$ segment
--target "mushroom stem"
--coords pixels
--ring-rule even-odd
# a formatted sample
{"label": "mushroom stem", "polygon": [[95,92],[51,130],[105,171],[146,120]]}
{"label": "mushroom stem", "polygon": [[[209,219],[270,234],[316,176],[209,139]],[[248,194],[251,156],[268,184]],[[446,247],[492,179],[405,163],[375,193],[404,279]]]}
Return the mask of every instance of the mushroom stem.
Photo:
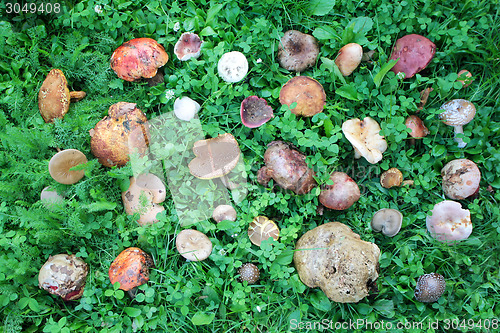
{"label": "mushroom stem", "polygon": [[70,101],[72,102],[76,102],[82,100],[86,95],[87,94],[83,91],[70,91]]}
{"label": "mushroom stem", "polygon": [[457,142],[457,146],[460,148],[465,148],[467,145],[468,144],[464,142],[462,138],[458,137],[457,138],[457,134],[463,134],[463,126],[461,125],[457,125],[455,126],[454,127],[454,141]]}

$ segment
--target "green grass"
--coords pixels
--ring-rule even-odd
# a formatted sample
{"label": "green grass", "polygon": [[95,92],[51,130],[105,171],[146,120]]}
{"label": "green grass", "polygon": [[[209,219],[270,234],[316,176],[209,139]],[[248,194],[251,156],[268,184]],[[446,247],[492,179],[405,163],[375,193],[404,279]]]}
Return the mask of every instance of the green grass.
{"label": "green grass", "polygon": [[[291,323],[340,325],[358,320],[393,323],[392,332],[495,332],[494,326],[472,329],[470,324],[500,319],[500,210],[498,204],[500,197],[500,7],[497,0],[445,1],[336,1],[334,6],[314,7],[319,1],[227,1],[219,5],[214,2],[93,0],[63,2],[60,14],[7,14],[7,3],[0,4],[0,270],[0,332],[287,332],[295,328]],[[130,163],[119,169],[102,167],[91,154],[88,131],[105,116],[110,105],[120,101],[136,102],[150,119],[172,110],[173,100],[164,98],[169,89],[178,97],[186,95],[203,104],[199,116],[206,138],[229,131],[238,141],[244,158],[248,195],[236,205],[238,221],[222,227],[207,219],[191,226],[207,234],[215,245],[211,256],[203,262],[186,262],[175,249],[175,235],[182,229],[170,195],[159,223],[142,228],[123,209],[120,191],[133,172]],[[307,231],[330,220],[345,223],[364,239],[381,247],[379,292],[353,305],[330,302],[319,289],[307,288],[299,279],[290,257],[296,240]],[[275,139],[291,142],[307,155],[307,161],[316,172],[318,181],[324,183],[333,170],[345,171],[361,186],[362,198],[346,211],[317,213],[319,191],[300,196],[256,183],[256,172],[262,165],[266,145]],[[469,240],[450,246],[437,242],[425,230],[425,215],[443,199],[440,170],[448,161],[465,157],[477,163],[483,176],[478,197],[460,201],[471,213],[474,229]],[[296,74],[280,68],[276,60],[278,41],[289,28],[315,35],[322,50],[317,65],[302,74],[318,79],[328,95],[324,113],[310,118],[298,118],[279,104],[280,87]],[[120,44],[135,37],[151,37],[164,45],[171,58],[164,68],[165,82],[155,87],[119,80],[109,66],[109,57]],[[82,257],[91,267],[82,299],[67,303],[38,288],[37,273],[49,255],[70,252]],[[402,82],[390,71],[378,82],[374,79],[388,61],[395,40],[409,33],[423,34],[435,43],[438,51],[426,70]],[[124,248],[136,245],[152,255],[156,264],[148,284],[140,287],[144,293],[133,300],[110,284],[107,273],[111,262]],[[88,97],[72,105],[64,119],[51,124],[44,123],[37,106],[37,93],[49,69],[61,68],[73,90],[85,90]],[[339,129],[345,120],[369,116],[380,123],[389,146],[382,161],[374,165],[353,158],[353,148]],[[73,186],[53,182],[46,166],[58,149],[77,148],[89,157],[85,178]],[[477,116],[464,130],[468,147],[459,150],[453,140],[453,129],[437,120],[440,105],[453,98],[465,98],[476,104]],[[339,49],[350,40],[362,44],[364,51],[376,50],[374,63],[362,63],[349,78],[338,77],[333,62]],[[266,98],[276,117],[256,130],[242,126],[239,114],[240,102],[251,94]],[[217,61],[223,53],[236,50],[247,54],[250,72],[240,84],[226,84],[217,76]],[[419,303],[412,297],[418,276],[436,271],[446,277],[446,293],[434,304]],[[387,207],[399,209],[405,215],[401,232],[392,239],[372,232],[369,222],[375,211]],[[246,235],[249,222],[260,214],[275,220],[282,231],[278,242],[265,242],[260,248],[251,244]],[[435,88],[420,115],[431,133],[412,147],[402,124],[407,116],[416,112],[422,88]],[[180,63],[173,54],[173,46],[183,31],[197,32],[205,42],[200,59]],[[379,185],[380,174],[393,166],[400,169],[406,179],[415,180],[412,187],[385,189]],[[39,192],[49,184],[66,197],[65,204],[48,211],[39,201]],[[237,281],[237,268],[246,262],[255,262],[261,270],[261,280],[253,286]],[[475,79],[468,89],[456,84],[456,73],[464,67],[471,71]],[[395,330],[397,323],[413,322],[434,323],[439,320],[438,328]],[[371,29],[347,32],[350,22],[354,19],[372,22]],[[381,328],[362,326],[352,330],[344,327],[338,331],[385,331]],[[446,329],[453,319],[463,327]],[[177,33],[172,29],[177,21],[182,27]],[[102,13],[93,10],[99,3]],[[193,157],[189,149],[183,156]]]}

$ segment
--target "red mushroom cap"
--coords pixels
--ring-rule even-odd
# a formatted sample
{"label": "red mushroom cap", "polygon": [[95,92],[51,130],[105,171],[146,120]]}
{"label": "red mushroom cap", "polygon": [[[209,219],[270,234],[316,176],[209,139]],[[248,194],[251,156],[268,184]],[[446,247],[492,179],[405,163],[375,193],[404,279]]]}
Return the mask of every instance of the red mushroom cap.
{"label": "red mushroom cap", "polygon": [[435,44],[425,37],[415,34],[409,34],[397,40],[391,55],[390,59],[393,60],[399,59],[395,66],[391,69],[394,73],[405,72],[405,78],[410,78],[425,68],[433,58],[436,48]]}

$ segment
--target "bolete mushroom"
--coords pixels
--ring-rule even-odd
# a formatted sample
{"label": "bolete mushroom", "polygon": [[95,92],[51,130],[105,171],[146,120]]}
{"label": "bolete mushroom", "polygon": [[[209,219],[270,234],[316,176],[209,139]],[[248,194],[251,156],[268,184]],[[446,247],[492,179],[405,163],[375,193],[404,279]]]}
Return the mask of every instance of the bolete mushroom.
{"label": "bolete mushroom", "polygon": [[141,249],[136,247],[131,247],[122,251],[115,259],[110,266],[108,273],[111,284],[120,283],[119,289],[126,291],[128,291],[131,296],[135,294],[133,291],[139,286],[149,282],[149,269],[155,266],[150,255],[145,252]]}
{"label": "bolete mushroom", "polygon": [[457,202],[449,200],[446,200],[439,203],[434,206],[430,216],[426,216],[426,223],[427,229],[433,238],[452,245],[454,241],[460,240],[464,240],[468,238],[472,232],[473,228],[470,215],[470,211],[462,208],[461,204]]}
{"label": "bolete mushroom", "polygon": [[322,205],[328,208],[336,210],[344,210],[352,206],[360,197],[360,191],[358,186],[355,181],[344,172],[333,172],[328,179],[334,183],[330,185],[323,185],[319,198]]}
{"label": "bolete mushroom", "polygon": [[437,273],[432,273],[428,274],[424,274],[418,278],[417,283],[414,294],[416,300],[422,302],[428,303],[437,301],[443,294],[446,288],[445,280],[443,276]]}
{"label": "bolete mushroom", "polygon": [[319,48],[317,40],[311,35],[300,32],[296,30],[288,30],[283,36],[278,46],[278,63],[284,68],[290,71],[301,72],[312,66],[315,64],[319,54]]}
{"label": "bolete mushroom", "polygon": [[180,61],[186,61],[190,59],[195,59],[199,57],[201,52],[201,47],[203,43],[200,38],[197,34],[185,32],[181,36],[177,42],[174,47],[174,53]]}
{"label": "bolete mushroom", "polygon": [[240,275],[240,279],[243,283],[245,280],[249,284],[253,284],[257,282],[259,280],[260,276],[260,272],[257,266],[251,263],[244,263],[238,270],[238,274]]}
{"label": "bolete mushroom", "polygon": [[408,116],[405,122],[406,127],[410,129],[411,131],[409,134],[412,139],[410,140],[411,144],[415,144],[415,139],[420,139],[428,135],[429,134],[429,130],[428,129],[423,122],[419,117],[415,115]]}
{"label": "bolete mushroom", "polygon": [[199,231],[192,229],[184,229],[177,235],[176,240],[176,247],[181,256],[188,260],[193,261],[200,261],[204,260],[209,257],[212,251],[212,243],[206,235]]}
{"label": "bolete mushroom", "polygon": [[275,222],[271,220],[264,216],[256,216],[250,224],[248,230],[248,235],[251,242],[256,245],[260,247],[262,241],[271,238],[278,240],[280,231],[278,227]]}
{"label": "bolete mushroom", "polygon": [[219,60],[218,63],[218,73],[221,78],[225,81],[229,83],[235,83],[241,81],[246,75],[248,71],[248,62],[244,54],[238,51],[226,52]]}
{"label": "bolete mushroom", "polygon": [[380,249],[375,244],[361,240],[359,235],[355,233],[346,225],[338,222],[330,222],[319,226],[307,232],[297,241],[293,258],[296,269],[302,282],[311,288],[320,287],[329,299],[342,303],[355,303],[368,296],[370,291],[377,291],[376,282],[378,277]]}
{"label": "bolete mushroom", "polygon": [[185,96],[181,98],[177,98],[174,102],[174,113],[177,118],[186,121],[192,120],[201,108],[200,104],[199,104],[189,97]]}
{"label": "bolete mushroom", "polygon": [[411,78],[417,73],[426,68],[426,67],[432,59],[436,50],[435,44],[425,37],[415,34],[409,34],[397,40],[391,55],[390,59],[395,60],[399,59],[396,64],[392,67],[392,71],[397,74],[402,71],[405,75],[404,78]]}
{"label": "bolete mushroom", "polygon": [[41,86],[38,96],[38,107],[43,119],[47,123],[52,123],[56,117],[62,119],[69,110],[70,102],[74,102],[83,99],[86,95],[86,93],[82,91],[69,91],[66,78],[60,69],[52,69],[48,74]]}
{"label": "bolete mushroom", "polygon": [[268,121],[273,117],[273,109],[268,105],[266,100],[262,98],[255,96],[249,96],[242,101],[240,109],[240,115],[243,125],[249,128],[254,128],[258,127],[262,125]]}
{"label": "bolete mushroom", "polygon": [[225,220],[234,221],[236,220],[237,214],[236,210],[230,205],[218,205],[214,210],[212,216],[213,219],[218,223]]}
{"label": "bolete mushroom", "polygon": [[372,218],[371,223],[372,230],[376,232],[381,232],[385,235],[389,237],[393,237],[399,232],[402,225],[403,216],[398,210],[394,209],[384,208],[376,212]]}
{"label": "bolete mushroom", "polygon": [[403,182],[403,175],[399,169],[395,168],[391,168],[384,172],[383,172],[380,178],[380,183],[382,187],[386,188],[399,187]]}
{"label": "bolete mushroom", "polygon": [[106,167],[119,166],[125,165],[129,160],[129,154],[136,152],[143,154],[146,152],[149,141],[149,131],[146,116],[141,110],[137,108],[135,103],[119,102],[110,106],[107,116],[100,120],[90,132],[91,138],[91,151],[94,156],[98,158],[99,162]]}
{"label": "bolete mushroom", "polygon": [[378,123],[370,117],[365,117],[362,121],[357,118],[345,121],[342,125],[342,131],[351,144],[353,145],[355,153],[354,157],[358,159],[362,156],[370,163],[374,164],[380,161],[383,157],[383,153],[387,148],[387,144],[383,136],[382,137],[379,133],[381,129]]}
{"label": "bolete mushroom", "polygon": [[476,113],[476,109],[473,103],[467,100],[463,99],[454,99],[442,105],[440,109],[445,110],[439,115],[439,119],[447,125],[454,127],[454,140],[459,144],[457,145],[460,149],[466,147],[467,143],[464,142],[462,138],[457,137],[457,134],[463,134],[463,126],[469,123],[474,117]]}
{"label": "bolete mushroom", "polygon": [[78,150],[74,149],[66,149],[57,153],[53,156],[49,162],[48,169],[51,176],[54,180],[62,184],[73,184],[77,182],[84,177],[85,173],[84,170],[69,170],[74,167],[88,162],[87,158],[83,153]]}
{"label": "bolete mushroom", "polygon": [[49,258],[40,269],[38,277],[39,287],[47,291],[52,294],[59,296],[64,300],[67,301],[78,299],[82,296],[84,289],[88,272],[88,265],[80,258],[74,255],[62,254],[56,254],[58,255],[50,256]]}
{"label": "bolete mushroom", "polygon": [[318,81],[306,76],[296,76],[289,80],[280,90],[279,100],[281,104],[290,106],[291,104],[296,102],[298,104],[290,111],[295,114],[306,117],[311,117],[323,111],[323,109],[326,104],[326,95],[322,86]]}
{"label": "bolete mushroom", "polygon": [[339,51],[335,63],[339,69],[343,76],[348,76],[358,67],[361,62],[363,55],[363,50],[361,45],[354,43],[350,43],[343,46]]}
{"label": "bolete mushroom", "polygon": [[451,199],[458,200],[464,199],[478,193],[481,177],[481,173],[478,167],[473,161],[466,159],[457,159],[449,162],[445,165],[441,171],[441,175],[443,178],[443,182],[442,187],[445,195]]}

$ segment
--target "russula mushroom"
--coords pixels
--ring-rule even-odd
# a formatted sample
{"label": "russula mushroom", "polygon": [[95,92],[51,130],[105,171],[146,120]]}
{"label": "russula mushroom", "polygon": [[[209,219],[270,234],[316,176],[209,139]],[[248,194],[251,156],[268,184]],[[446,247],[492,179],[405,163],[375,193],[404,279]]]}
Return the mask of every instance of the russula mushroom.
{"label": "russula mushroom", "polygon": [[88,265],[80,258],[74,255],[62,254],[56,254],[58,255],[50,256],[49,258],[40,269],[38,277],[39,287],[47,291],[52,294],[59,296],[66,301],[74,300],[79,298],[82,296],[84,289],[88,272]]}
{"label": "russula mushroom", "polygon": [[392,237],[396,235],[399,232],[402,225],[403,216],[398,210],[394,209],[384,208],[376,212],[372,218],[371,222],[371,226],[374,232],[382,232],[385,236]]}
{"label": "russula mushroom", "polygon": [[470,215],[470,211],[462,208],[461,204],[457,202],[449,200],[445,200],[435,205],[430,215],[426,216],[426,223],[427,229],[433,238],[449,244],[457,240],[464,240],[468,238],[472,232],[473,228]]}
{"label": "russula mushroom", "polygon": [[152,224],[158,222],[157,214],[165,210],[164,207],[158,204],[165,200],[166,194],[166,188],[160,178],[153,174],[147,173],[149,174],[139,174],[138,176],[130,178],[130,185],[128,189],[122,193],[122,200],[127,214],[132,216],[135,212],[139,214],[138,224],[142,226]]}
{"label": "russula mushroom", "polygon": [[177,118],[185,121],[189,121],[195,117],[195,116],[201,108],[200,104],[199,104],[189,97],[185,96],[181,98],[177,98],[174,102],[174,113]]}
{"label": "russula mushroom", "polygon": [[82,99],[86,96],[86,93],[82,91],[69,91],[66,78],[60,69],[52,69],[48,74],[41,86],[38,96],[38,107],[43,119],[47,123],[52,123],[56,117],[62,119],[68,111],[71,101],[78,101]]}
{"label": "russula mushroom", "polygon": [[244,263],[238,270],[239,277],[242,282],[246,281],[249,284],[253,284],[257,282],[259,280],[260,276],[260,272],[257,266],[251,263]]}
{"label": "russula mushroom", "polygon": [[66,149],[57,153],[53,156],[49,162],[48,169],[51,176],[54,180],[62,184],[73,184],[77,182],[84,177],[85,173],[84,170],[70,170],[71,168],[88,162],[87,158],[83,153],[78,150],[74,149]]}
{"label": "russula mushroom", "polygon": [[416,300],[420,302],[430,303],[431,302],[436,302],[443,294],[446,288],[445,280],[443,276],[437,273],[432,273],[428,274],[424,274],[418,278],[414,294]]}
{"label": "russula mushroom", "polygon": [[348,76],[358,67],[361,62],[363,55],[363,51],[361,45],[354,43],[350,43],[343,46],[339,51],[335,63],[339,69],[343,76]]}
{"label": "russula mushroom", "polygon": [[402,186],[401,185],[403,181],[403,175],[399,169],[395,168],[390,168],[390,169],[382,173],[381,177],[380,178],[380,183],[382,187],[387,188]]}
{"label": "russula mushroom", "polygon": [[181,256],[188,260],[193,261],[200,261],[204,260],[209,257],[212,251],[212,243],[206,235],[199,231],[192,229],[184,229],[177,235],[176,240],[176,247]]}
{"label": "russula mushroom", "polygon": [[319,48],[317,40],[311,35],[300,32],[296,30],[290,30],[285,32],[278,46],[278,63],[284,68],[290,71],[301,72],[312,66],[315,64],[319,54]]}
{"label": "russula mushroom", "polygon": [[463,134],[463,126],[469,123],[474,117],[476,113],[476,109],[473,103],[467,100],[463,99],[454,99],[442,105],[440,109],[445,110],[439,115],[439,119],[445,123],[446,125],[453,126],[455,135],[454,140],[459,144],[457,145],[460,149],[466,147],[467,143],[464,142],[462,138],[457,137],[457,134]]}
{"label": "russula mushroom", "polygon": [[478,193],[481,177],[481,173],[478,167],[473,161],[466,159],[457,159],[449,162],[445,165],[441,171],[441,175],[443,178],[443,182],[442,187],[445,195],[451,199],[458,200],[464,199]]}
{"label": "russula mushroom", "polygon": [[242,101],[240,109],[240,115],[243,125],[249,128],[254,128],[258,127],[262,125],[268,121],[273,117],[273,109],[268,105],[266,100],[262,98],[255,96],[249,96]]}
{"label": "russula mushroom", "polygon": [[40,197],[40,200],[44,206],[44,207],[49,208],[53,206],[54,205],[59,205],[63,203],[64,201],[64,197],[60,195],[53,189],[48,186],[42,190]]}
{"label": "russula mushroom", "polygon": [[151,38],[136,38],[121,44],[113,53],[110,61],[111,67],[118,77],[127,81],[137,81],[144,78],[155,83],[161,83],[163,80],[163,75],[157,70],[166,64],[169,58],[163,46]]}
{"label": "russula mushroom", "polygon": [[226,52],[219,60],[218,63],[218,73],[221,78],[225,81],[229,83],[235,83],[241,81],[246,75],[248,71],[248,62],[244,54],[238,51]]}
{"label": "russula mushroom", "polygon": [[[136,247],[131,247],[122,251],[115,259],[110,266],[108,273],[111,284],[120,283],[119,289],[126,291],[132,291],[139,286],[149,282],[149,269],[155,266],[150,255],[145,252],[141,249]],[[132,296],[134,293],[129,292]]]}
{"label": "russula mushroom", "polygon": [[428,135],[429,134],[429,130],[428,129],[423,122],[419,117],[415,115],[410,115],[405,121],[405,126],[411,130],[409,134],[412,139],[410,140],[411,144],[415,144],[415,139],[420,139]]}
{"label": "russula mushroom", "polygon": [[197,34],[185,32],[181,36],[177,42],[174,47],[174,53],[180,61],[186,61],[193,58],[194,59],[198,58],[201,52],[201,47],[203,43],[200,38]]}
{"label": "russula mushroom", "polygon": [[267,186],[268,182],[272,179],[283,189],[291,190],[297,194],[305,194],[311,191],[317,184],[314,178],[314,171],[308,167],[305,161],[306,156],[299,151],[292,145],[288,143],[280,141],[272,141],[269,145],[264,155],[265,166],[260,169],[257,174],[257,181],[262,185]]}
{"label": "russula mushroom", "polygon": [[248,235],[251,242],[255,245],[260,246],[262,241],[271,238],[278,240],[280,231],[278,227],[275,222],[271,220],[264,216],[256,216],[250,224],[248,230]]}
{"label": "russula mushroom", "polygon": [[324,185],[319,196],[319,200],[324,207],[336,210],[344,210],[352,206],[360,197],[360,190],[355,181],[344,172],[333,172],[329,179],[334,183],[331,185]]}
{"label": "russula mushroom", "polygon": [[313,288],[318,287],[325,293],[328,298],[336,302],[345,303],[355,303],[368,296],[369,292],[377,290],[376,283],[378,276],[380,250],[376,244],[364,241],[346,225],[338,222],[330,222],[321,225],[305,233],[296,243],[293,260],[301,281],[309,287]]}
{"label": "russula mushroom", "polygon": [[436,48],[435,44],[425,37],[415,34],[409,34],[397,40],[391,55],[390,59],[395,60],[399,59],[396,64],[392,67],[392,71],[397,74],[401,72],[405,74],[404,78],[410,78],[425,68],[433,58]]}
{"label": "russula mushroom", "polygon": [[235,221],[237,216],[237,213],[235,209],[230,205],[218,205],[214,210],[212,216],[213,219],[218,223],[224,220]]}
{"label": "russula mushroom", "polygon": [[238,143],[232,134],[226,133],[213,138],[204,140],[200,140],[194,143],[193,152],[196,157],[188,163],[188,167],[192,175],[200,179],[212,179],[221,177],[227,174],[236,167],[240,157],[240,151]]}
{"label": "russula mushroom", "polygon": [[365,117],[362,121],[357,118],[345,121],[342,125],[342,131],[351,144],[353,145],[355,153],[354,157],[358,159],[362,156],[370,163],[374,164],[382,160],[383,154],[387,148],[387,144],[383,136],[382,137],[379,133],[381,129],[378,123],[370,117]]}
{"label": "russula mushroom", "polygon": [[106,167],[119,166],[125,165],[129,160],[129,154],[136,152],[144,154],[149,143],[149,131],[146,116],[141,110],[137,108],[135,103],[119,102],[110,106],[107,116],[100,120],[90,132],[91,138],[91,151],[94,156],[98,158],[99,162]]}
{"label": "russula mushroom", "polygon": [[463,87],[467,87],[472,83],[473,79],[471,79],[472,75],[472,73],[467,70],[463,69],[458,72],[458,76],[457,81],[462,83]]}
{"label": "russula mushroom", "polygon": [[297,105],[290,111],[295,114],[306,117],[311,117],[323,111],[323,109],[326,104],[326,95],[322,86],[318,81],[306,76],[296,76],[289,80],[280,90],[279,100],[281,104],[289,106],[296,101]]}

